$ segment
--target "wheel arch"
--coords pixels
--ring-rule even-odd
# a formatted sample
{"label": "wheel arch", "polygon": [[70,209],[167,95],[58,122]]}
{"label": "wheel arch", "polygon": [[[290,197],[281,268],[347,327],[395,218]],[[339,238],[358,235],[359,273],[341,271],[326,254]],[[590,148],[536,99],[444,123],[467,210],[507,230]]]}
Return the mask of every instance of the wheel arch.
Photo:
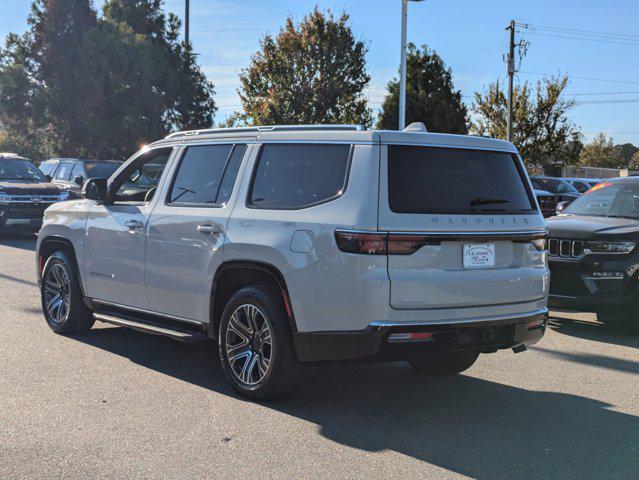
{"label": "wheel arch", "polygon": [[297,331],[295,319],[290,300],[289,291],[283,274],[278,268],[271,264],[265,262],[244,260],[231,260],[225,262],[218,267],[214,277],[211,291],[209,336],[216,338],[222,312],[227,301],[236,291],[245,286],[252,285],[266,284],[274,286],[280,291],[292,333]]}
{"label": "wheel arch", "polygon": [[85,294],[82,278],[82,274],[80,270],[76,251],[72,241],[64,237],[53,235],[52,236],[48,236],[39,241],[39,245],[37,253],[37,279],[40,283],[42,279],[42,272],[47,260],[54,252],[63,250],[68,252],[78,277],[79,285],[84,298]]}

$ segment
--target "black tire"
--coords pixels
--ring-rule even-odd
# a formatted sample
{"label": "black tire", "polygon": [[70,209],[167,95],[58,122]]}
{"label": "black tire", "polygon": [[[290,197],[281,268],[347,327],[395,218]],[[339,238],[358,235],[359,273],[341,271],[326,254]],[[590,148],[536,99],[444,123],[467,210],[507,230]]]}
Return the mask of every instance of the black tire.
{"label": "black tire", "polygon": [[[86,305],[83,300],[78,277],[74,263],[66,251],[55,251],[47,260],[43,269],[41,285],[41,298],[44,315],[49,326],[54,332],[62,334],[82,333],[90,330],[95,321],[90,310]],[[60,304],[56,310],[55,306],[56,302]],[[59,297],[55,299],[56,291]]]}
{"label": "black tire", "polygon": [[407,360],[411,367],[419,373],[426,374],[430,374],[445,375],[461,373],[471,367],[476,361],[480,352],[466,351],[455,352],[443,351],[435,351],[427,354],[416,356]]}
{"label": "black tire", "polygon": [[630,312],[624,310],[616,312],[597,312],[597,320],[602,323],[609,325],[622,325],[631,323],[634,319],[634,315]]}
{"label": "black tire", "polygon": [[[225,375],[233,387],[242,395],[254,400],[270,400],[284,395],[292,390],[301,373],[301,366],[295,352],[288,319],[286,315],[281,295],[278,290],[267,286],[250,286],[240,290],[233,295],[225,306],[220,323],[218,339],[220,359]],[[269,330],[265,334],[265,324]]]}

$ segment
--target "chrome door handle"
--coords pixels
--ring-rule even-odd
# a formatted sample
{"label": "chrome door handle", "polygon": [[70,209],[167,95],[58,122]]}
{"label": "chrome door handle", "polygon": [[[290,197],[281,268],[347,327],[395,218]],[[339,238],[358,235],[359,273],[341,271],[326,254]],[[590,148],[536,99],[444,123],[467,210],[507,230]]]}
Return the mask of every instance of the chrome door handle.
{"label": "chrome door handle", "polygon": [[129,230],[133,230],[144,227],[144,223],[140,221],[136,220],[130,220],[125,223],[125,226],[129,228]]}
{"label": "chrome door handle", "polygon": [[197,231],[202,233],[209,234],[216,234],[221,233],[221,227],[218,225],[205,224],[201,225],[197,225]]}

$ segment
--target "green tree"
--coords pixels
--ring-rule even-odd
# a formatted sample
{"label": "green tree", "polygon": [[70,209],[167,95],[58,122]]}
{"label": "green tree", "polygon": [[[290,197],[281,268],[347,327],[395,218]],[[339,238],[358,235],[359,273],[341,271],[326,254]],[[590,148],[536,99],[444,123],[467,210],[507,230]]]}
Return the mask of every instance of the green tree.
{"label": "green tree", "polygon": [[623,160],[623,162],[626,166],[630,161],[635,153],[639,151],[639,149],[631,143],[627,143],[621,144],[616,145],[617,150],[618,150],[620,155]]}
{"label": "green tree", "polygon": [[[578,162],[581,145],[579,129],[568,119],[568,114],[574,105],[574,101],[566,99],[563,95],[569,79],[565,76],[545,78],[532,87],[527,83],[515,86],[513,94],[513,142],[531,171],[549,170],[556,163],[574,164]],[[472,108],[473,116],[471,126],[471,133],[505,139],[507,131],[507,97],[500,80],[489,84],[487,93],[475,93],[475,101]]]}
{"label": "green tree", "polygon": [[349,25],[349,16],[345,13],[336,19],[332,12],[324,13],[316,8],[296,25],[290,17],[275,38],[267,34],[261,41],[261,49],[252,57],[250,66],[240,73],[241,88],[239,94],[244,110],[243,117],[246,122],[257,125],[274,124],[327,124],[350,123],[370,125],[372,117],[363,93],[370,80],[365,68],[366,45],[356,40]]}
{"label": "green tree", "polygon": [[639,150],[637,150],[632,156],[628,163],[628,168],[631,170],[639,170]]}
{"label": "green tree", "polygon": [[608,137],[603,133],[599,133],[590,143],[585,144],[580,154],[579,163],[584,166],[600,167],[619,168],[623,167],[626,163],[622,157],[620,151],[613,143],[612,138]]}
{"label": "green tree", "polygon": [[21,36],[9,34],[5,47],[0,54],[0,127],[6,144],[15,146],[21,154],[32,139],[39,140],[35,144],[41,156],[50,155],[125,158],[140,146],[177,129],[211,127],[215,109],[213,85],[207,81],[196,61],[190,46],[179,41],[180,23],[176,16],[163,14],[163,0],[106,0],[101,17],[92,9],[90,0],[35,0],[29,18],[29,30]]}
{"label": "green tree", "polygon": [[[468,133],[467,120],[467,110],[462,101],[461,91],[454,89],[451,71],[437,53],[431,50],[424,44],[420,50],[414,44],[410,43],[407,50],[406,124],[419,121],[424,123],[429,131],[438,132],[464,134]],[[384,100],[377,125],[381,129],[398,129],[399,93],[400,81],[394,78],[387,86],[388,93]]]}

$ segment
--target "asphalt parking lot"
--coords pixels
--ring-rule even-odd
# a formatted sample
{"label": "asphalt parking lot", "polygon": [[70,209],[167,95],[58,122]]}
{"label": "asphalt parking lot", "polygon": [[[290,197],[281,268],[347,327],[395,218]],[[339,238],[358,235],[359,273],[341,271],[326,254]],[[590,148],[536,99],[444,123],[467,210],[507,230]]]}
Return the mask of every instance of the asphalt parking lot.
{"label": "asphalt parking lot", "polygon": [[85,336],[65,337],[53,334],[42,319],[34,269],[34,236],[0,234],[0,479],[69,478],[358,478],[469,478],[485,479],[520,478],[639,478],[639,328],[613,328],[596,323],[592,314],[555,313],[545,339],[527,352],[516,355],[509,351],[483,356],[468,373],[451,378],[420,377],[403,364],[365,365],[313,368],[307,372],[294,397],[262,405],[240,399],[225,382],[211,343],[189,345],[100,324]]}

